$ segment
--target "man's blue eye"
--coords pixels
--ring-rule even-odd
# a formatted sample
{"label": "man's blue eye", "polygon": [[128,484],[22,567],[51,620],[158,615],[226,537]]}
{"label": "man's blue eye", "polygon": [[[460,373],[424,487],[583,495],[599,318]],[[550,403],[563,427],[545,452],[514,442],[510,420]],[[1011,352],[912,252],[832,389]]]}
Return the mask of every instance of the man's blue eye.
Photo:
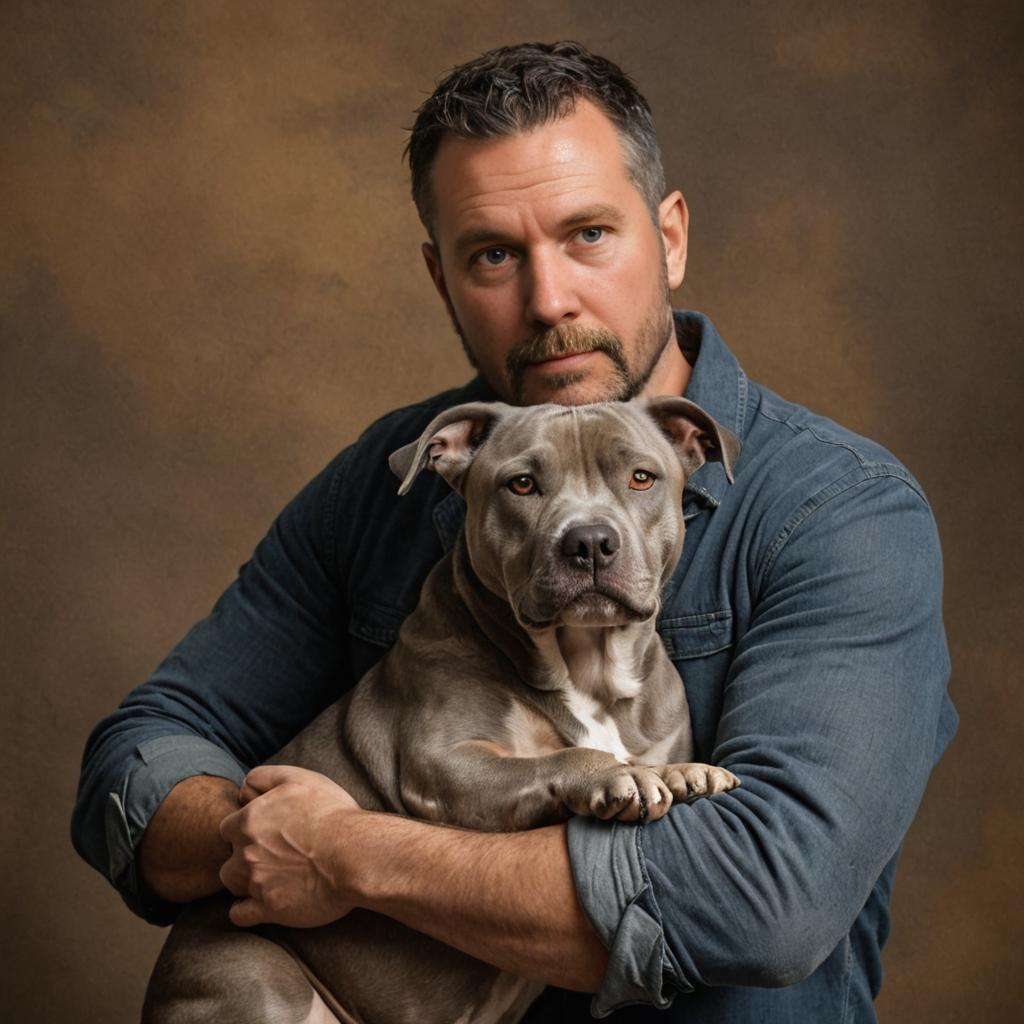
{"label": "man's blue eye", "polygon": [[505,262],[508,255],[507,250],[499,248],[495,248],[484,251],[481,255],[482,259],[488,264],[494,266],[498,266]]}
{"label": "man's blue eye", "polygon": [[580,237],[583,241],[591,244],[597,242],[603,237],[604,229],[599,227],[588,227],[580,230]]}

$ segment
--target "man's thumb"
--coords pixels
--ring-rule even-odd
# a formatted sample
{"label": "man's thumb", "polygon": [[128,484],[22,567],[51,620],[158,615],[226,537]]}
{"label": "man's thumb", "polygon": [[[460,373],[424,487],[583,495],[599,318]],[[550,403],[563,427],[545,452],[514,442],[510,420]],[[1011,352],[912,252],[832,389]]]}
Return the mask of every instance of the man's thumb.
{"label": "man's thumb", "polygon": [[234,901],[229,910],[229,915],[233,924],[240,927],[249,927],[265,922],[266,916],[262,904],[251,897]]}

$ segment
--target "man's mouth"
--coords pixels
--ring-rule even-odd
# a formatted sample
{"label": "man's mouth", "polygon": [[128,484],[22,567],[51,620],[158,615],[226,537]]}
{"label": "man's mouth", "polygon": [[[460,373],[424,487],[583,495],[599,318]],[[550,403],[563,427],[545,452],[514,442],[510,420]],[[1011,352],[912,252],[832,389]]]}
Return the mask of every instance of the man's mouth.
{"label": "man's mouth", "polygon": [[577,352],[554,356],[534,361],[528,364],[530,368],[539,369],[543,371],[560,372],[568,372],[580,368],[595,355],[595,350],[587,350],[581,352]]}

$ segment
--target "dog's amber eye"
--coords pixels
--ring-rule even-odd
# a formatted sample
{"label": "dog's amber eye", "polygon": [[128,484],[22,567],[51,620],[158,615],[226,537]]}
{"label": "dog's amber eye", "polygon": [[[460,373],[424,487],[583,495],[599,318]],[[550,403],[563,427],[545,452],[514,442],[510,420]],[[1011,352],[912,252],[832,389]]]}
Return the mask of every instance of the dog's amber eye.
{"label": "dog's amber eye", "polygon": [[511,478],[508,482],[507,486],[514,494],[522,496],[528,495],[535,492],[536,488],[536,482],[530,475],[521,475]]}
{"label": "dog's amber eye", "polygon": [[646,490],[651,488],[656,478],[650,472],[642,470],[636,470],[633,473],[629,482],[629,488],[636,490]]}

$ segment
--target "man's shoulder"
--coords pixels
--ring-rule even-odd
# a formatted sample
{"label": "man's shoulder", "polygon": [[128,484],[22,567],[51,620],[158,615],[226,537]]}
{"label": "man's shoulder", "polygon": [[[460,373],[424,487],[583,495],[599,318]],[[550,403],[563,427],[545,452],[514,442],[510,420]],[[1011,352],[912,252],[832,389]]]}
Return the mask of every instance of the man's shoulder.
{"label": "man's shoulder", "polygon": [[693,370],[686,394],[741,438],[742,449],[736,469],[736,488],[727,487],[725,475],[717,465],[703,468],[689,489],[714,506],[723,501],[738,511],[741,506],[755,516],[768,511],[785,514],[787,507],[821,499],[821,495],[856,481],[891,480],[892,486],[913,488],[921,495],[921,488],[900,460],[882,445],[751,380],[706,315],[693,311],[675,312],[676,332],[684,351],[689,351]]}
{"label": "man's shoulder", "polygon": [[760,385],[751,385],[752,399],[744,436],[744,460],[737,475],[736,514],[748,529],[756,529],[766,543],[811,515],[819,516],[827,509],[826,519],[844,518],[846,504],[870,493],[880,508],[894,505],[905,508],[914,505],[927,510],[928,504],[922,487],[905,465],[885,446],[797,403],[787,400]]}

